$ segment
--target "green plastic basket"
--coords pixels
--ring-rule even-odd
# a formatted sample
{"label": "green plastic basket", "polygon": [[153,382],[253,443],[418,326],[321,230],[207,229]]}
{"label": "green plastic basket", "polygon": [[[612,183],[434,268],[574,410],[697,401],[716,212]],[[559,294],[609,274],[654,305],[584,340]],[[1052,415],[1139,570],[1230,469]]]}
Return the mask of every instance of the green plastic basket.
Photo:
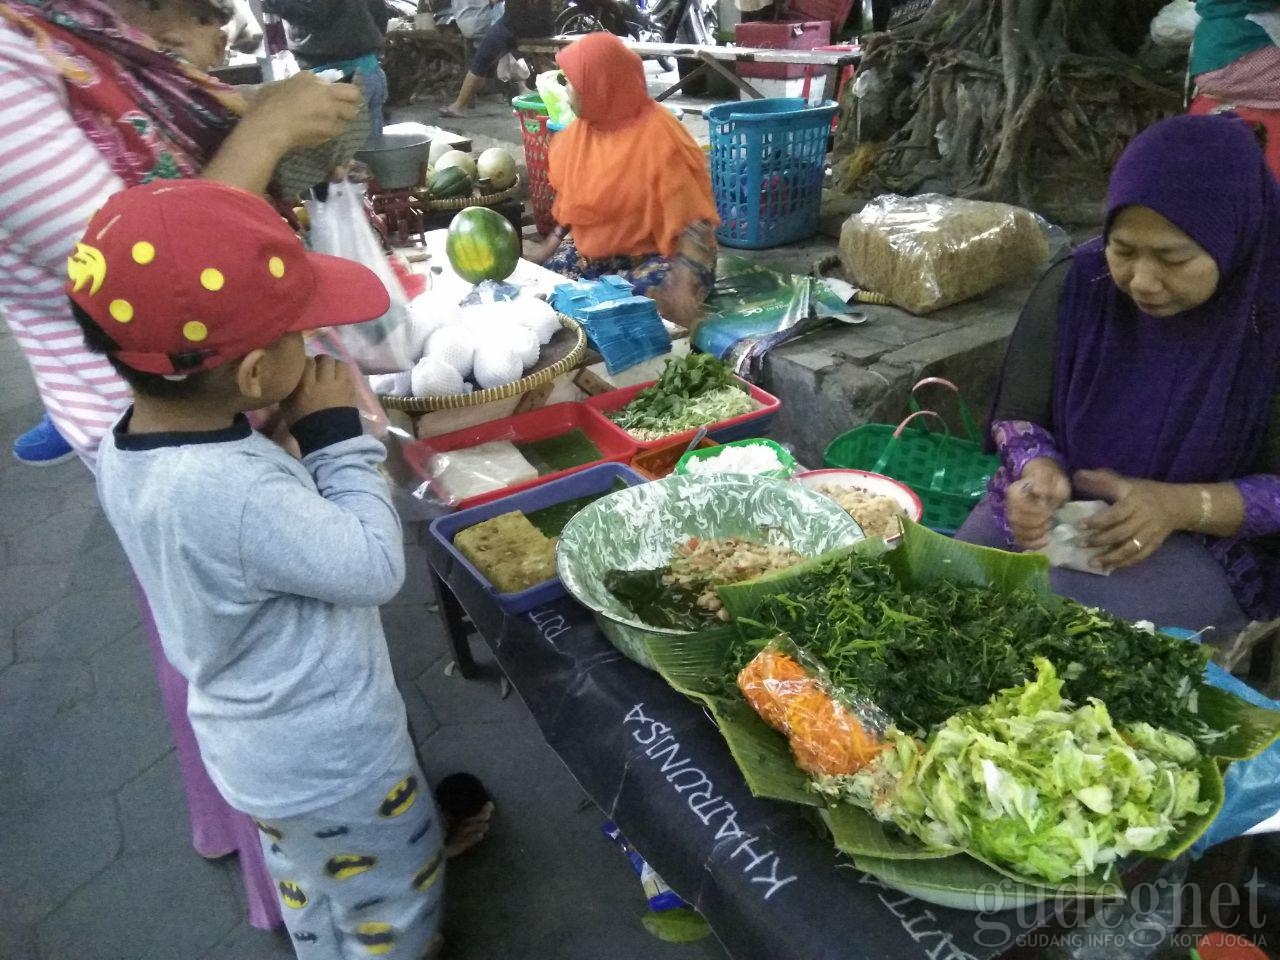
{"label": "green plastic basket", "polygon": [[798,467],[793,457],[776,442],[766,439],[757,439],[753,438],[730,442],[722,445],[694,450],[684,454],[678,462],[674,473],[680,475],[689,475],[688,464],[696,460],[703,460],[717,456],[729,447],[756,446],[765,446],[771,449],[783,467],[780,469],[752,475],[754,476],[780,480],[788,480]]}
{"label": "green plastic basket", "polygon": [[[998,458],[984,453],[978,429],[969,408],[952,383],[936,378],[927,378],[914,385],[910,402],[911,414],[898,425],[870,424],[856,428],[834,439],[825,450],[824,461],[826,467],[863,470],[885,475],[908,485],[920,496],[924,509],[923,522],[934,529],[951,532],[959,528],[985,492],[988,482],[999,466]],[[915,390],[930,384],[943,385],[956,392],[967,437],[951,436],[944,420],[934,411],[921,409],[915,397]],[[943,432],[935,432],[913,421],[936,417],[942,424]]]}

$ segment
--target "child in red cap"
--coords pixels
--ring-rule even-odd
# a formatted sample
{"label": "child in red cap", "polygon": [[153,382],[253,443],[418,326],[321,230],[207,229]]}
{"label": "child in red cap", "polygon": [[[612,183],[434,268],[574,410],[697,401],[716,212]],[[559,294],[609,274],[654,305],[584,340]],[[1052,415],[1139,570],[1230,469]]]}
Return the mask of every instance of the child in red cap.
{"label": "child in red cap", "polygon": [[[189,714],[208,772],[230,804],[257,818],[287,924],[300,957],[333,960],[365,955],[419,960],[437,946],[445,856],[442,831],[407,731],[404,707],[394,681],[377,607],[397,595],[405,573],[400,524],[379,466],[386,454],[379,440],[364,436],[348,369],[328,357],[307,358],[302,330],[375,319],[389,308],[387,292],[373,273],[349,261],[310,254],[263,199],[210,181],[157,182],[117,194],[94,216],[68,264],[71,300],[90,347],[104,351],[135,392],[135,402],[100,448],[98,484],[102,503],[152,606],[167,657],[190,683]],[[244,413],[279,404],[303,455],[300,462],[251,429]]]}

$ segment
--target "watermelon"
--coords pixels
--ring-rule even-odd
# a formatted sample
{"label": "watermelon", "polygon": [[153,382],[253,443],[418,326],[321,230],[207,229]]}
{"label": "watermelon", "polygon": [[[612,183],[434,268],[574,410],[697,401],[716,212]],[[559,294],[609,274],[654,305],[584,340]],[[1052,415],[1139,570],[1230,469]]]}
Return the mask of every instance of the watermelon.
{"label": "watermelon", "polygon": [[443,199],[470,195],[472,188],[472,181],[465,171],[458,167],[452,167],[434,172],[427,183],[430,194],[434,197]]}
{"label": "watermelon", "polygon": [[437,162],[434,171],[439,172],[446,169],[457,167],[465,171],[473,181],[477,176],[477,166],[475,161],[468,153],[457,150],[452,150],[445,153]]}
{"label": "watermelon", "polygon": [[472,206],[464,209],[455,216],[449,227],[446,242],[446,253],[455,272],[466,281],[475,284],[486,280],[503,281],[514,272],[521,254],[520,238],[512,224],[503,216],[488,208]]}
{"label": "watermelon", "polygon": [[505,190],[514,185],[517,178],[516,162],[509,152],[499,147],[494,147],[483,152],[478,159],[477,168],[479,178],[489,180],[495,190]]}

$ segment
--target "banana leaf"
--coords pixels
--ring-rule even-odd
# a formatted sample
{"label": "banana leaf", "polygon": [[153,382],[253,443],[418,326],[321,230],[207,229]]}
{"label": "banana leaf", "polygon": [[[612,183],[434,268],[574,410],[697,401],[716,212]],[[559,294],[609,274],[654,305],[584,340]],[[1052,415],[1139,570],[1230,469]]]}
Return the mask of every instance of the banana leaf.
{"label": "banana leaf", "polygon": [[864,855],[853,856],[854,866],[874,877],[886,886],[902,891],[923,901],[948,908],[988,913],[1040,902],[1051,898],[1064,899],[1074,896],[1092,899],[1111,899],[1123,896],[1123,888],[1118,881],[1101,881],[1092,877],[1077,885],[1072,883],[1050,886],[1020,883],[968,856],[958,855],[939,860],[882,859]]}
{"label": "banana leaf", "polygon": [[1280,713],[1254,705],[1225,690],[1205,684],[1199,690],[1199,713],[1215,729],[1229,731],[1226,737],[1213,746],[1212,755],[1218,758],[1231,761],[1248,759],[1257,756],[1280,738]]}
{"label": "banana leaf", "polygon": [[[794,764],[785,737],[768,727],[723,682],[739,636],[733,629],[685,637],[653,638],[648,644],[649,657],[672,686],[707,705],[754,795],[812,806],[823,805]],[[963,854],[949,855],[925,849],[921,843],[878,822],[869,813],[846,803],[821,810],[837,848],[854,859],[854,864],[887,884],[931,902],[971,909],[979,892],[1003,887],[1011,905],[1070,893],[1070,885],[1046,887]],[[942,578],[988,586],[1000,592],[1023,588],[1051,597],[1047,561],[1042,556],[1010,553],[963,544],[907,521],[900,546],[888,558],[894,573],[907,588],[924,588]],[[1200,764],[1202,798],[1212,802],[1208,813],[1187,822],[1177,836],[1152,856],[1168,860],[1183,854],[1215,819],[1223,804],[1222,762],[1254,756],[1280,737],[1280,713],[1256,707],[1227,692],[1205,685],[1200,694],[1201,713],[1212,726],[1230,732]],[[751,620],[767,598],[788,592],[789,584],[823,561],[850,555],[875,556],[887,550],[882,541],[865,540],[758,580],[719,588],[720,599],[735,620]],[[1081,896],[1097,897],[1120,888],[1098,875],[1074,881]]]}
{"label": "banana leaf", "polygon": [[1180,833],[1171,839],[1162,847],[1148,854],[1158,859],[1173,860],[1186,853],[1208,828],[1222,809],[1225,799],[1225,789],[1222,763],[1214,757],[1203,757],[1197,766],[1200,776],[1200,799],[1211,801],[1210,809],[1200,816],[1187,818]]}
{"label": "banana leaf", "polygon": [[832,834],[835,844],[840,851],[854,857],[870,857],[887,860],[936,860],[953,859],[957,850],[950,853],[928,849],[912,837],[887,828],[869,813],[851,804],[841,803],[824,808],[822,818]]}

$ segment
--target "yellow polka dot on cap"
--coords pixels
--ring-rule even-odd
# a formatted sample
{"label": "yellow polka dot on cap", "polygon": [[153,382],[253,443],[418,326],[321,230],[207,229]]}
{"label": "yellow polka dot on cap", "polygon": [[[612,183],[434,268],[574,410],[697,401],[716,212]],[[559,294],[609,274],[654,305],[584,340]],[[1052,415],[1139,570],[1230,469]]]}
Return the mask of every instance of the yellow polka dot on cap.
{"label": "yellow polka dot on cap", "polygon": [[277,256],[272,256],[268,262],[268,268],[272,277],[279,279],[284,277],[286,269],[283,259]]}
{"label": "yellow polka dot on cap", "polygon": [[155,257],[156,252],[154,246],[150,243],[146,241],[139,241],[132,246],[132,257],[135,263],[142,265],[147,265],[153,262]]}
{"label": "yellow polka dot on cap", "polygon": [[113,319],[122,324],[126,324],[132,321],[134,317],[134,308],[127,300],[121,299],[116,299],[111,301],[108,308],[110,314]]}
{"label": "yellow polka dot on cap", "polygon": [[195,342],[202,342],[208,337],[208,329],[206,325],[199,321],[189,321],[183,325],[183,335],[188,341]]}
{"label": "yellow polka dot on cap", "polygon": [[201,284],[207,291],[216,292],[222,289],[225,283],[225,280],[222,273],[216,269],[212,268],[206,268],[201,272],[200,279]]}

